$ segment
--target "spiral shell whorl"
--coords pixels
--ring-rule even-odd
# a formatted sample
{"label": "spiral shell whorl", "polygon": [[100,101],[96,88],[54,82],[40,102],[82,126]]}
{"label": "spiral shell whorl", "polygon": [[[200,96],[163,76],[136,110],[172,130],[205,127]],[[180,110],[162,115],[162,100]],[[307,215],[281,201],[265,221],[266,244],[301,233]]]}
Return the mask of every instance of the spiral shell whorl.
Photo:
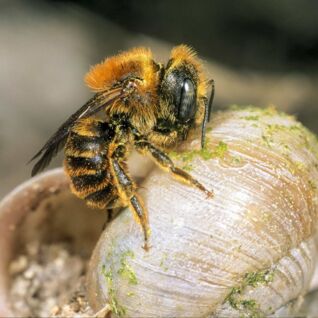
{"label": "spiral shell whorl", "polygon": [[199,150],[199,137],[183,146],[182,153],[176,154],[174,160],[181,167],[191,170],[191,174],[208,188],[214,190],[214,199],[206,199],[201,192],[180,184],[158,170],[154,171],[144,184],[141,193],[146,200],[149,211],[152,232],[151,241],[152,249],[147,253],[141,249],[142,235],[127,210],[120,214],[106,229],[94,253],[88,277],[91,304],[98,310],[108,301],[118,314],[130,316],[164,317],[168,316],[191,317],[205,317],[209,315],[234,315],[269,314],[305,292],[310,281],[316,260],[316,248],[313,238],[317,227],[318,193],[315,182],[318,178],[318,147],[315,137],[291,117],[270,108],[264,110],[249,107],[216,114],[209,132],[207,149]]}

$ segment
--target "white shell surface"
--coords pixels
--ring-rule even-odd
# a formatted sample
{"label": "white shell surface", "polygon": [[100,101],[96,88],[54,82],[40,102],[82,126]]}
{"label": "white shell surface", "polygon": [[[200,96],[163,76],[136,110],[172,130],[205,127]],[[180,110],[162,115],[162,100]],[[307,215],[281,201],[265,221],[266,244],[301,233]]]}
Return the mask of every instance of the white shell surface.
{"label": "white shell surface", "polygon": [[316,182],[318,178],[317,140],[311,134],[290,116],[278,113],[274,108],[262,110],[253,107],[217,114],[208,133],[208,145],[206,150],[199,151],[200,140],[195,137],[181,149],[179,154],[173,156],[177,165],[186,169],[206,187],[214,190],[214,198],[207,198],[198,190],[179,183],[160,170],[155,170],[144,183],[140,192],[148,208],[151,231],[151,248],[148,253],[141,248],[143,244],[141,228],[134,221],[129,210],[125,210],[105,230],[94,253],[88,277],[91,305],[97,310],[110,303],[114,314],[132,317],[200,317],[230,315],[234,317],[255,314],[269,314],[306,292],[311,279],[316,260],[316,247],[313,239],[317,225],[318,200]]}

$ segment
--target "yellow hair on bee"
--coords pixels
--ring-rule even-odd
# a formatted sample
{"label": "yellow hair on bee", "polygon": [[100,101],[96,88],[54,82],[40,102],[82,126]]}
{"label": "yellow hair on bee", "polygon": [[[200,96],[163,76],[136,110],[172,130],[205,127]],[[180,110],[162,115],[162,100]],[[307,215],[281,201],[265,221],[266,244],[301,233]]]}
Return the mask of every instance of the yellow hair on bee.
{"label": "yellow hair on bee", "polygon": [[170,58],[175,60],[178,61],[178,60],[187,61],[192,64],[199,66],[200,64],[196,56],[197,55],[195,51],[190,47],[186,45],[182,44],[177,46],[172,49]]}
{"label": "yellow hair on bee", "polygon": [[170,58],[173,60],[173,64],[176,65],[182,63],[186,63],[194,66],[198,74],[198,95],[200,96],[204,96],[206,95],[207,87],[207,82],[206,78],[202,69],[202,64],[200,60],[199,60],[195,51],[190,47],[186,45],[182,44],[172,49]]}
{"label": "yellow hair on bee", "polygon": [[149,89],[149,86],[153,86],[155,79],[153,58],[150,49],[141,47],[139,48],[134,48],[126,52],[124,52],[106,59],[103,62],[92,67],[90,71],[86,74],[85,79],[86,84],[94,91],[99,92],[108,89],[117,82],[123,79],[129,75],[132,75],[141,79],[144,80],[145,85],[145,89]]}
{"label": "yellow hair on bee", "polygon": [[68,164],[67,160],[64,160],[64,170],[69,177],[73,177],[85,175],[94,175],[96,174],[96,170],[87,168],[85,167],[80,168],[76,169],[74,169]]}

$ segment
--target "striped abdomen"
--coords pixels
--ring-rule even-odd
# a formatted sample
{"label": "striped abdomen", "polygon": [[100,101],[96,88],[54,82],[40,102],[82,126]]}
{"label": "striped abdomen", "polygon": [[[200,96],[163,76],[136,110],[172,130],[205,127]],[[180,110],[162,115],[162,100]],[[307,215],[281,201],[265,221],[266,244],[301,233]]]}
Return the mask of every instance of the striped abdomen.
{"label": "striped abdomen", "polygon": [[112,201],[117,198],[117,191],[115,187],[110,172],[107,154],[109,146],[115,135],[114,129],[110,124],[94,119],[83,119],[77,123],[72,129],[68,138],[65,148],[65,159],[64,163],[65,169],[71,180],[71,191],[80,198],[86,200],[87,204],[93,207],[104,208]]}

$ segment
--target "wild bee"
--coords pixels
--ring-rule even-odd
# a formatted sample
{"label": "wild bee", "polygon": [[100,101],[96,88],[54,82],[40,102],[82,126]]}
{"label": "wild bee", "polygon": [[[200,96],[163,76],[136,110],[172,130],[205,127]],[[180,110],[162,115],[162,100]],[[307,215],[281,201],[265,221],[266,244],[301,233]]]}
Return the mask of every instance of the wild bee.
{"label": "wild bee", "polygon": [[[66,173],[70,179],[71,189],[74,194],[85,201],[91,207],[103,209],[112,206],[129,206],[137,222],[142,226],[145,242],[144,246],[147,250],[150,232],[147,211],[140,196],[136,192],[137,188],[128,171],[126,161],[132,147],[142,154],[148,155],[162,168],[169,171],[177,179],[204,192],[210,198],[214,193],[208,190],[188,173],[176,167],[164,151],[177,146],[179,142],[186,139],[190,130],[201,125],[201,146],[204,147],[206,125],[210,119],[214,90],[214,82],[206,80],[200,61],[193,50],[183,44],[174,48],[166,66],[153,60],[151,50],[144,48],[135,48],[106,59],[101,63],[92,67],[85,77],[86,84],[96,93],[87,103],[67,119],[31,160],[41,157],[33,167],[32,176],[45,168],[58,151],[64,148],[65,156],[64,165]],[[212,87],[209,102],[207,96],[208,85]],[[102,111],[102,120],[95,115]]]}

